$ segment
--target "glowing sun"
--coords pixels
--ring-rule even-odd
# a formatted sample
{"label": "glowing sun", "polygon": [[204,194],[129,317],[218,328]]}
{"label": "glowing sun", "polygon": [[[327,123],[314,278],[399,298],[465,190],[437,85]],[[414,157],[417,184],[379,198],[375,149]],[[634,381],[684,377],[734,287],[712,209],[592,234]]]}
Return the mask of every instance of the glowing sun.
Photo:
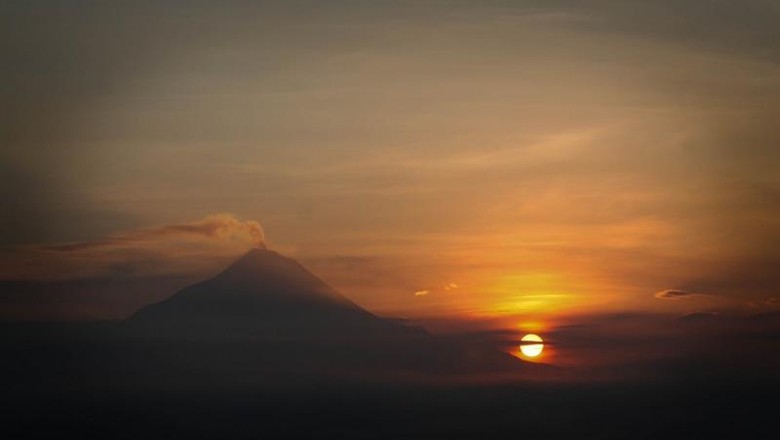
{"label": "glowing sun", "polygon": [[[541,337],[535,334],[528,334],[523,336],[521,340],[520,349],[521,353],[525,356],[531,358],[539,356],[542,352],[544,347],[543,340]],[[530,344],[527,342],[537,342],[539,343]]]}

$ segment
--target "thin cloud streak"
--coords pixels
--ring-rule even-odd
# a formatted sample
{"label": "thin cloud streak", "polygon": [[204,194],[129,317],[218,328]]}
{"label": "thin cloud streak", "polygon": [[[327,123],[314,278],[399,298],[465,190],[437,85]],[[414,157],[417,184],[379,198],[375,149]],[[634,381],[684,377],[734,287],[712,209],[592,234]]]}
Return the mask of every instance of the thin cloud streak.
{"label": "thin cloud streak", "polygon": [[218,213],[195,221],[127,231],[114,234],[105,239],[85,242],[9,248],[0,253],[0,259],[3,263],[0,279],[37,281],[93,278],[98,277],[120,278],[175,275],[194,277],[204,277],[223,263],[253,247],[265,247],[263,231],[259,223],[252,220],[241,221],[232,214]]}
{"label": "thin cloud streak", "polygon": [[211,214],[201,220],[188,223],[175,224],[135,231],[131,231],[113,236],[101,241],[95,241],[46,246],[41,248],[49,250],[67,252],[79,251],[112,246],[119,247],[150,242],[181,238],[197,237],[208,239],[233,240],[246,242],[258,247],[265,247],[265,242],[263,230],[259,223],[255,221],[241,221],[231,214],[227,213]]}
{"label": "thin cloud streak", "polygon": [[699,295],[701,295],[701,293],[690,292],[681,290],[675,290],[665,290],[657,292],[654,296],[659,299],[669,299],[673,300],[680,299],[684,299]]}

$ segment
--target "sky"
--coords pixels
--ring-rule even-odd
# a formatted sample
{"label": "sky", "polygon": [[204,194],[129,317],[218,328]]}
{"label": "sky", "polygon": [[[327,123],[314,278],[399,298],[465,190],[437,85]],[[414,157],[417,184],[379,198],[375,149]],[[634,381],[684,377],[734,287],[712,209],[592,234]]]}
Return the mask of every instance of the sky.
{"label": "sky", "polygon": [[2,2],[0,52],[0,199],[0,299],[3,319],[117,319],[190,283],[210,276],[259,242],[296,259],[368,310],[388,316],[487,319],[533,327],[563,315],[640,312],[664,314],[777,312],[780,305],[780,45],[780,4],[767,1],[373,1],[165,1],[106,2],[80,1]]}

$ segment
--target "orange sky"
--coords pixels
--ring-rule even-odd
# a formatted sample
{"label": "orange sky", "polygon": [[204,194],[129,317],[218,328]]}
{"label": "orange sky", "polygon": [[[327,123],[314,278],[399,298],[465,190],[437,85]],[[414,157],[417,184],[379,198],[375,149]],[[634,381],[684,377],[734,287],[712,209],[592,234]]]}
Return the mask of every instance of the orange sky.
{"label": "orange sky", "polygon": [[[3,267],[0,281],[103,277],[205,277],[249,248],[248,220],[262,223],[270,246],[295,258],[372,312],[401,316],[464,316],[516,323],[574,314],[617,311],[684,313],[702,310],[773,310],[777,305],[780,223],[779,137],[780,77],[776,7],[766,2],[715,5],[703,16],[694,1],[681,1],[672,9],[654,1],[606,10],[571,1],[537,4],[499,1],[451,4],[404,2],[295,7],[283,3],[219,8],[205,4],[191,5],[185,21],[176,9],[151,2],[110,7],[97,5],[45,14],[27,5],[9,6],[2,27],[10,31],[3,48],[9,77],[2,82],[3,101],[2,198],[7,211],[0,225]],[[221,233],[193,233],[170,225],[206,226],[227,223]],[[689,293],[667,299],[654,295],[669,288]],[[94,243],[101,245],[57,249],[60,243]]]}

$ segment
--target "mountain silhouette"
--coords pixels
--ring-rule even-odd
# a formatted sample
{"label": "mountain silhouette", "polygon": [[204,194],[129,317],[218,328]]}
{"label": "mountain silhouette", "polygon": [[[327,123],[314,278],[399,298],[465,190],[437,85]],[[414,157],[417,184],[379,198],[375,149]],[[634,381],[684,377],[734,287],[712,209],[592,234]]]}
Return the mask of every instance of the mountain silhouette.
{"label": "mountain silhouette", "polygon": [[230,371],[238,365],[250,366],[255,371],[302,371],[315,375],[330,371],[349,372],[412,372],[428,374],[456,374],[527,371],[529,365],[491,346],[453,338],[442,338],[431,335],[420,328],[407,326],[395,320],[381,318],[363,309],[311,273],[296,261],[264,248],[257,248],[250,251],[214,277],[185,288],[166,300],[143,308],[126,322],[132,330],[148,338],[167,340],[164,356],[175,357],[174,363],[196,365],[201,368],[208,364],[215,371]]}
{"label": "mountain silhouette", "polygon": [[183,289],[167,300],[143,308],[130,319],[131,323],[164,331],[185,332],[192,334],[205,333],[213,336],[227,333],[282,338],[320,338],[393,337],[421,331],[380,318],[363,309],[318,278],[296,261],[265,248],[254,248],[214,277]]}

